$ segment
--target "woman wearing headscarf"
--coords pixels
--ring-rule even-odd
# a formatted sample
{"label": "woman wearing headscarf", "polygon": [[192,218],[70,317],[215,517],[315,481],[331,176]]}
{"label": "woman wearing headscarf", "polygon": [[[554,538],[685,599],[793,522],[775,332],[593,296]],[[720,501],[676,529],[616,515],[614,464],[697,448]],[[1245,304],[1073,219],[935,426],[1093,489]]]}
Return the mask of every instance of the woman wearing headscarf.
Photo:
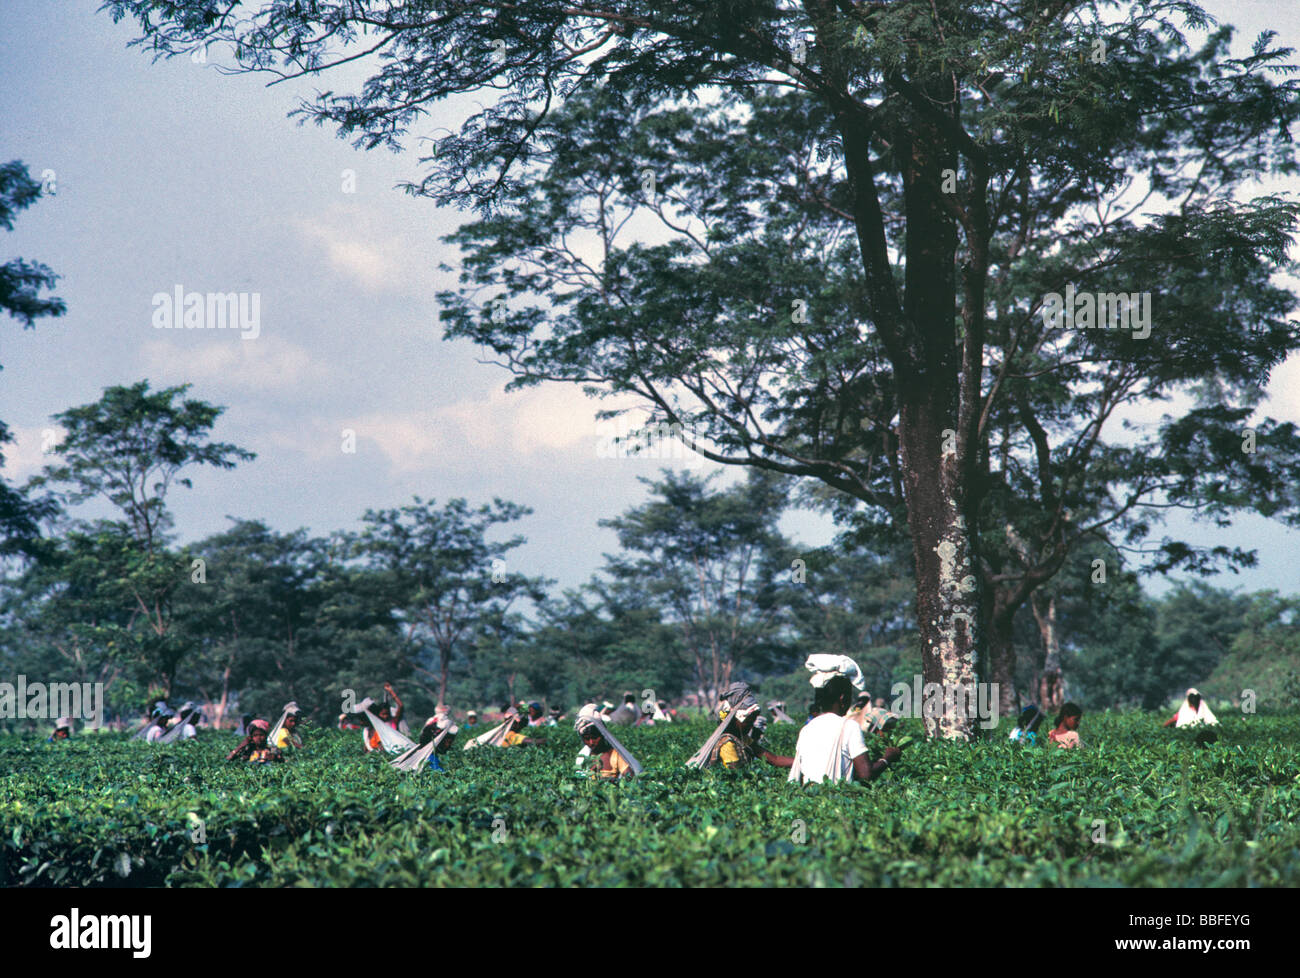
{"label": "woman wearing headscarf", "polygon": [[188,701],[181,706],[177,712],[175,720],[167,730],[158,737],[158,743],[172,743],[178,740],[194,739],[197,735],[197,723],[201,717],[201,709]]}
{"label": "woman wearing headscarf", "polygon": [[[575,728],[583,742],[585,755],[597,757],[590,770],[599,778],[611,780],[626,777],[635,777],[641,773],[642,766],[605,726],[604,719],[594,704],[587,704],[580,711],[575,721]],[[579,756],[579,764],[583,763],[583,757]]]}
{"label": "woman wearing headscarf", "polygon": [[227,756],[227,761],[243,760],[252,763],[280,762],[285,759],[279,750],[268,745],[267,741],[270,731],[270,722],[257,718],[250,723],[248,736]]}
{"label": "woman wearing headscarf", "polygon": [[421,731],[418,743],[390,762],[390,766],[400,770],[415,770],[425,766],[436,771],[443,771],[438,755],[445,754],[453,744],[460,728],[455,724],[448,706],[439,704],[435,709],[434,715],[428,718]]}
{"label": "woman wearing headscarf", "polygon": [[761,757],[775,763],[774,756],[759,746],[767,720],[761,714],[761,708],[748,684],[743,682],[735,682],[722,693],[718,709],[719,725],[698,752],[687,762],[687,766],[703,769],[718,763],[729,769],[745,765]]}
{"label": "woman wearing headscarf", "polygon": [[145,735],[145,740],[150,743],[156,743],[167,733],[171,721],[175,715],[161,700],[155,706],[151,714],[152,723]]}
{"label": "woman wearing headscarf", "polygon": [[300,721],[300,712],[296,707],[291,710],[287,710],[274,733],[273,743],[276,748],[282,751],[302,748],[303,744],[298,732]]}
{"label": "woman wearing headscarf", "polygon": [[[395,708],[390,708],[386,698],[384,703],[378,706],[375,712],[378,719],[394,730],[398,730],[404,716],[404,705],[390,683],[385,683],[383,688],[395,702]],[[383,745],[382,738],[377,730],[371,730],[366,737],[365,748],[367,753],[380,749]]]}
{"label": "woman wearing headscarf", "polygon": [[507,724],[506,731],[498,745],[506,747],[536,745],[541,745],[545,743],[543,739],[526,736],[523,732],[528,726],[528,719],[526,714],[521,714],[517,709],[510,712],[514,715],[507,714]]}
{"label": "woman wearing headscarf", "polygon": [[1189,688],[1184,701],[1175,715],[1165,722],[1162,726],[1167,727],[1173,725],[1178,728],[1201,725],[1214,726],[1218,724],[1217,719],[1196,688]]}

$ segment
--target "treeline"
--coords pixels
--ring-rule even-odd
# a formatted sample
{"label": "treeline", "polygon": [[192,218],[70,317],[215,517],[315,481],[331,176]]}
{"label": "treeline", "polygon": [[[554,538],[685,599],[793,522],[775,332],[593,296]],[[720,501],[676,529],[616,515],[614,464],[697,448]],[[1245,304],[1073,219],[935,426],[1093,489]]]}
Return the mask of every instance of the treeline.
{"label": "treeline", "polygon": [[[346,689],[378,697],[383,681],[394,681],[413,715],[427,715],[440,700],[465,710],[526,698],[565,706],[647,690],[675,702],[709,702],[726,683],[743,677],[800,711],[808,694],[801,663],[811,651],[843,651],[860,662],[873,695],[888,697],[894,682],[909,682],[922,669],[913,611],[914,584],[906,542],[846,536],[830,549],[802,549],[777,529],[797,485],[757,471],[728,489],[696,476],[665,471],[641,505],[601,524],[616,531],[620,547],[584,587],[562,591],[513,567],[513,553],[525,540],[515,531],[531,511],[515,503],[415,500],[401,508],[366,511],[355,528],[324,535],[277,531],[256,518],[236,518],[227,530],[190,544],[178,545],[166,496],[200,464],[229,469],[253,454],[208,436],[223,409],[186,397],[187,386],[153,391],[146,382],[106,390],[100,400],[54,417],[67,433],[42,474],[14,491],[46,515],[41,529],[9,537],[0,594],[0,671],[42,681],[103,682],[109,714],[132,720],[156,697],[209,703],[209,719],[230,726],[242,712],[269,714],[295,699],[319,722],[332,723]],[[1162,705],[1191,683],[1224,700],[1254,689],[1258,708],[1296,705],[1300,660],[1299,601],[1270,593],[1238,595],[1201,584],[1178,587],[1154,601],[1124,569],[1059,579],[1016,618],[1017,684],[1024,699],[1058,700],[1067,695],[1090,707]],[[108,500],[116,511],[110,518],[79,518],[91,499]]]}

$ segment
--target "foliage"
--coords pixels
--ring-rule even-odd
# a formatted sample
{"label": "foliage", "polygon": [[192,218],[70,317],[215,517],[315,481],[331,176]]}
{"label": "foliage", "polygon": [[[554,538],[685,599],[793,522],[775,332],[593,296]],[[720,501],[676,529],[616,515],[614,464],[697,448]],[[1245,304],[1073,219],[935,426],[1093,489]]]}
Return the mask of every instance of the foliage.
{"label": "foliage", "polygon": [[[0,266],[0,311],[22,322],[25,328],[34,328],[36,318],[62,316],[67,306],[61,298],[40,296],[41,290],[53,288],[59,277],[43,264],[15,258]],[[33,556],[39,549],[39,522],[56,514],[57,506],[49,496],[37,496],[22,488],[12,487],[0,478],[0,557],[15,555]],[[42,196],[42,186],[31,178],[25,165],[17,160],[0,166],[0,227],[12,232],[17,212],[29,207]],[[3,446],[13,440],[10,429],[0,420],[0,468],[4,463]]]}
{"label": "foliage", "polygon": [[451,658],[477,633],[515,629],[516,617],[508,611],[513,602],[526,598],[541,601],[548,581],[506,570],[509,552],[526,542],[521,535],[502,542],[486,538],[493,526],[515,522],[531,513],[529,508],[498,499],[473,510],[464,499],[452,499],[440,509],[416,496],[413,504],[397,510],[366,511],[362,532],[345,536],[352,553],[363,559],[366,572],[357,579],[369,598],[394,616],[412,650],[411,660],[417,675],[436,683],[437,703],[446,703]]}
{"label": "foliage", "polygon": [[600,525],[616,530],[624,554],[607,556],[605,571],[621,591],[630,590],[645,596],[664,621],[680,630],[680,641],[692,661],[695,689],[705,701],[714,699],[730,683],[733,671],[757,652],[768,651],[779,639],[787,607],[794,592],[788,569],[773,561],[788,547],[775,527],[785,506],[785,492],[777,482],[755,471],[746,482],[725,490],[711,490],[708,479],[665,469],[661,481],[641,480],[651,486],[652,500],[614,519],[600,521]]}
{"label": "foliage", "polygon": [[[450,753],[445,772],[397,773],[375,756],[361,756],[357,735],[308,730],[306,749],[281,766],[230,765],[221,761],[234,737],[205,731],[195,742],[156,748],[106,733],[51,745],[27,736],[0,738],[0,885],[123,886],[602,886],[804,885],[859,886],[1294,886],[1300,884],[1300,795],[1293,760],[1300,733],[1295,716],[1224,716],[1218,743],[1201,749],[1187,731],[1161,730],[1159,715],[1110,713],[1084,716],[1082,751],[1016,747],[1002,739],[968,745],[914,741],[896,767],[871,786],[791,787],[773,767],[697,773],[682,766],[712,726],[702,722],[619,731],[625,743],[646,765],[646,775],[632,783],[602,785],[573,772],[578,739],[570,728],[551,729],[544,747]],[[791,751],[798,728],[778,725],[768,733],[776,751]],[[203,842],[195,841],[192,812],[203,820]],[[1093,841],[1102,819],[1106,841]]]}

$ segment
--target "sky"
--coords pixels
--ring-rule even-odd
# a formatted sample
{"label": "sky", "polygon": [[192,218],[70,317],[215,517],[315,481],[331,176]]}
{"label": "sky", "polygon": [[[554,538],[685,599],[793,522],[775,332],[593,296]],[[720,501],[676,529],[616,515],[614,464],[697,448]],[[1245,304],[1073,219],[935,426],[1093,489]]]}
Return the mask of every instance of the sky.
{"label": "sky", "polygon": [[[499,496],[534,509],[516,528],[530,541],[512,556],[512,569],[578,587],[618,545],[613,532],[596,524],[646,500],[646,485],[666,463],[704,473],[718,469],[687,453],[675,460],[609,456],[594,412],[604,406],[570,385],[547,385],[507,394],[508,373],[484,362],[472,344],[442,340],[436,292],[455,286],[456,249],[439,241],[468,217],[395,189],[420,175],[415,142],[402,154],[358,151],[328,129],[299,125],[285,115],[319,86],[347,90],[337,79],[267,85],[263,77],[221,74],[216,59],[158,61],[128,46],[136,28],[96,12],[99,0],[4,0],[0,16],[0,158],[21,160],[55,192],[18,216],[15,231],[2,236],[3,256],[42,261],[62,276],[56,293],[67,302],[68,315],[25,331],[13,320],[0,325],[0,415],[15,433],[2,474],[19,484],[50,460],[54,413],[97,400],[105,387],[147,379],[153,388],[190,383],[192,396],[227,408],[213,435],[258,454],[232,471],[195,470],[193,490],[177,488],[168,497],[180,539],[190,542],[228,527],[228,517],[257,518],[284,532],[304,526],[317,534],[354,527],[365,510],[463,496],[475,505]],[[1171,520],[1170,530],[1194,542],[1258,548],[1260,567],[1215,581],[1224,586],[1297,591],[1300,534],[1261,518],[1242,518],[1231,531]],[[257,294],[258,331],[155,329],[166,309],[154,297],[184,291]],[[1280,43],[1300,46],[1300,14],[1262,1],[1231,4],[1216,0],[1203,5],[1212,15],[1240,26],[1239,49],[1263,29],[1277,30]],[[1275,371],[1267,413],[1300,424],[1300,357]],[[814,514],[791,514],[785,531],[811,547],[830,542],[835,528]],[[469,102],[436,107],[428,131],[453,126]],[[1159,405],[1134,420],[1151,422],[1175,407]],[[1292,180],[1265,189],[1299,190]]]}

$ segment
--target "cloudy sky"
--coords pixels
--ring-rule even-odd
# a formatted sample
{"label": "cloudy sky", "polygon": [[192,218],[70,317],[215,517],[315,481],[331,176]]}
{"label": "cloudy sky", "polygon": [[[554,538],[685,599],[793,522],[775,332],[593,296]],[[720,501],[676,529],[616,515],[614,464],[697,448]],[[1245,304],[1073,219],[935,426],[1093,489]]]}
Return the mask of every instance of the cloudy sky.
{"label": "cloudy sky", "polygon": [[[414,495],[484,501],[498,495],[536,510],[519,528],[531,541],[517,556],[517,569],[577,586],[617,547],[613,534],[595,525],[646,498],[639,476],[655,476],[661,460],[600,457],[596,406],[574,387],[551,385],[507,395],[505,372],[481,362],[473,346],[442,341],[435,293],[455,282],[437,266],[456,263],[456,252],[438,241],[465,218],[394,189],[419,174],[415,153],[358,152],[327,129],[299,126],[284,117],[313,84],[268,86],[257,76],[228,76],[185,57],[156,63],[126,43],[135,36],[131,22],[114,25],[93,0],[5,0],[0,6],[0,158],[22,160],[39,180],[48,170],[56,192],[20,216],[15,232],[4,236],[3,254],[42,261],[59,273],[68,315],[24,332],[11,322],[0,329],[0,415],[18,435],[3,474],[17,482],[39,470],[50,414],[98,399],[103,387],[146,379],[155,387],[191,382],[191,395],[227,407],[215,436],[256,452],[259,458],[230,472],[197,472],[193,491],[177,489],[170,499],[180,537],[191,541],[226,527],[228,516],[261,518],[282,531],[305,525],[318,534],[354,525],[365,508],[403,505]],[[154,295],[183,291],[258,293],[261,334],[246,340],[236,331],[154,329]],[[1260,548],[1260,568],[1222,584],[1296,591],[1299,536],[1260,519],[1246,519],[1232,532],[1187,528],[1188,539]],[[1300,18],[1263,1],[1230,6],[1215,0],[1206,9],[1238,25],[1246,42],[1266,28],[1300,48]],[[1295,357],[1274,375],[1269,414],[1300,423],[1300,362]],[[826,543],[831,530],[818,518],[794,516],[786,529],[809,544]],[[456,124],[460,106],[437,109],[429,129]],[[356,452],[343,451],[346,430],[355,432]]]}

